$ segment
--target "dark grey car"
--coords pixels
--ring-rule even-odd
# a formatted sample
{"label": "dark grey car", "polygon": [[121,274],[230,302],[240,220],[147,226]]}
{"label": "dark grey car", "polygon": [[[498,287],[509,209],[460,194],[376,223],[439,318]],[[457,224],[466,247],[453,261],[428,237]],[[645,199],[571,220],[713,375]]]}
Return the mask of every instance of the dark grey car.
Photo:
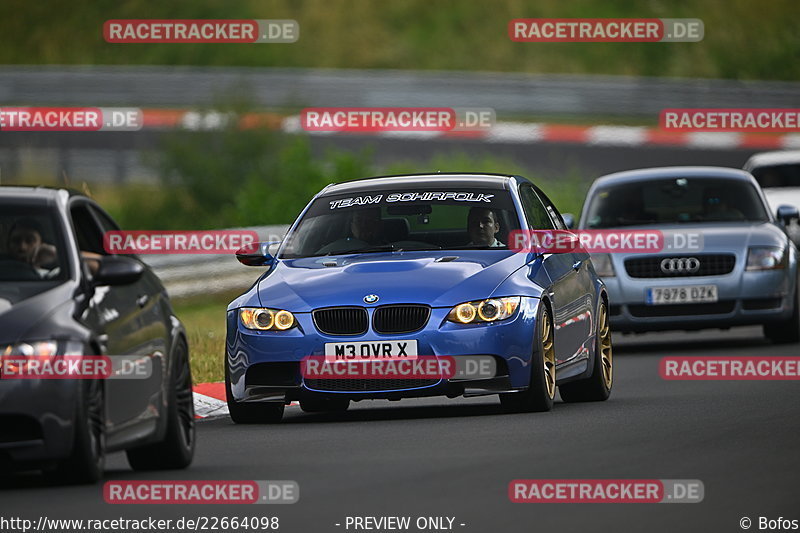
{"label": "dark grey car", "polygon": [[189,465],[194,454],[195,432],[188,350],[184,329],[172,310],[166,291],[156,276],[137,257],[108,255],[103,246],[104,232],[119,229],[112,219],[91,199],[65,190],[3,186],[0,190],[0,354],[8,357],[65,356],[121,356],[146,361],[152,371],[146,379],[15,379],[6,372],[0,380],[0,471],[42,468],[73,481],[95,481],[102,476],[105,453],[124,449],[133,469],[183,468]]}

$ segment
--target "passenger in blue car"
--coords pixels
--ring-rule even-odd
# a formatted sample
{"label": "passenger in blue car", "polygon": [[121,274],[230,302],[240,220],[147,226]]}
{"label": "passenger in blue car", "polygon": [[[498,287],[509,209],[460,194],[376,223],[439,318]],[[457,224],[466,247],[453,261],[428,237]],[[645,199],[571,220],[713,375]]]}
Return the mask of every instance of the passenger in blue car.
{"label": "passenger in blue car", "polygon": [[468,245],[478,246],[501,247],[505,246],[502,242],[497,239],[497,235],[500,230],[500,223],[496,212],[490,208],[478,207],[474,207],[469,210],[467,228],[471,241]]}

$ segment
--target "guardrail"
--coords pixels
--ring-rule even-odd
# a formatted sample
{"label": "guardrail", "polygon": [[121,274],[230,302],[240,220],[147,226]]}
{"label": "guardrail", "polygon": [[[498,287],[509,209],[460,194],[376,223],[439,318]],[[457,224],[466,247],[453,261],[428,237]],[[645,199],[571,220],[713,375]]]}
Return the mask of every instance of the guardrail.
{"label": "guardrail", "polygon": [[[152,268],[164,284],[171,298],[182,298],[206,294],[212,294],[237,290],[243,291],[253,284],[263,269],[245,266],[239,263],[233,254],[186,254],[182,255],[168,254],[163,255],[144,255],[138,256]],[[255,231],[261,241],[280,241],[288,230],[288,224],[242,228],[235,228]]]}
{"label": "guardrail", "polygon": [[489,107],[500,113],[535,115],[552,114],[575,116],[587,115],[656,116],[664,107],[797,107],[800,102],[800,83],[707,79],[468,72],[378,70],[143,66],[42,66],[0,66],[0,105],[72,105],[95,106],[212,106],[234,89],[249,88],[256,106],[271,108],[313,106],[378,106]]}

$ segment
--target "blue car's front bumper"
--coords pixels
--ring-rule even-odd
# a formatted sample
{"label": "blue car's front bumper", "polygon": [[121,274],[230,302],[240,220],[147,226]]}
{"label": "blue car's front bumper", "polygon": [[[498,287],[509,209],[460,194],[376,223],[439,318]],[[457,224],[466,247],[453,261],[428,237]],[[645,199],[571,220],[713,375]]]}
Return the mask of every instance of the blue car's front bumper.
{"label": "blue car's front bumper", "polygon": [[[331,336],[320,333],[315,326],[310,313],[295,313],[298,326],[283,332],[271,331],[265,332],[246,329],[240,323],[237,310],[229,310],[227,318],[226,362],[233,396],[236,401],[290,401],[312,393],[344,394],[353,399],[370,398],[394,398],[423,396],[492,393],[521,389],[528,386],[531,374],[530,363],[534,339],[536,313],[540,300],[535,298],[523,298],[520,308],[512,318],[496,323],[469,325],[460,325],[445,320],[450,308],[432,308],[429,320],[423,329],[410,334],[387,335],[376,333],[370,328],[365,334],[354,336]],[[460,357],[492,355],[497,361],[497,375],[494,379],[466,382],[443,379],[421,386],[406,388],[373,388],[355,391],[323,390],[309,386],[304,382],[300,369],[300,361],[307,356],[325,356],[325,343],[342,342],[405,340],[416,339],[418,354],[422,356],[447,356]],[[371,323],[373,308],[368,308]]]}

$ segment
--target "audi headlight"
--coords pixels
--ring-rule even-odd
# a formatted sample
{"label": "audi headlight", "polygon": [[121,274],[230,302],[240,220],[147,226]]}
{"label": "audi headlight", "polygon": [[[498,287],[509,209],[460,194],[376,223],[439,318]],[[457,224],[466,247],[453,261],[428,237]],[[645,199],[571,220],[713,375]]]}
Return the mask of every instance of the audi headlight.
{"label": "audi headlight", "polygon": [[264,331],[282,331],[287,330],[296,325],[296,320],[291,312],[284,310],[265,308],[241,308],[239,311],[240,320],[243,326],[249,329]]}
{"label": "audi headlight", "polygon": [[591,260],[593,265],[598,276],[602,278],[615,277],[615,273],[610,253],[602,253],[600,254],[591,254]]}
{"label": "audi headlight", "polygon": [[447,317],[449,321],[461,324],[482,323],[493,322],[511,318],[516,312],[522,298],[516,297],[494,298],[483,300],[462,303],[454,307],[449,313]]}
{"label": "audi headlight", "polygon": [[758,271],[765,270],[782,269],[786,267],[788,260],[788,255],[785,248],[764,246],[749,247],[746,268],[747,271]]}

